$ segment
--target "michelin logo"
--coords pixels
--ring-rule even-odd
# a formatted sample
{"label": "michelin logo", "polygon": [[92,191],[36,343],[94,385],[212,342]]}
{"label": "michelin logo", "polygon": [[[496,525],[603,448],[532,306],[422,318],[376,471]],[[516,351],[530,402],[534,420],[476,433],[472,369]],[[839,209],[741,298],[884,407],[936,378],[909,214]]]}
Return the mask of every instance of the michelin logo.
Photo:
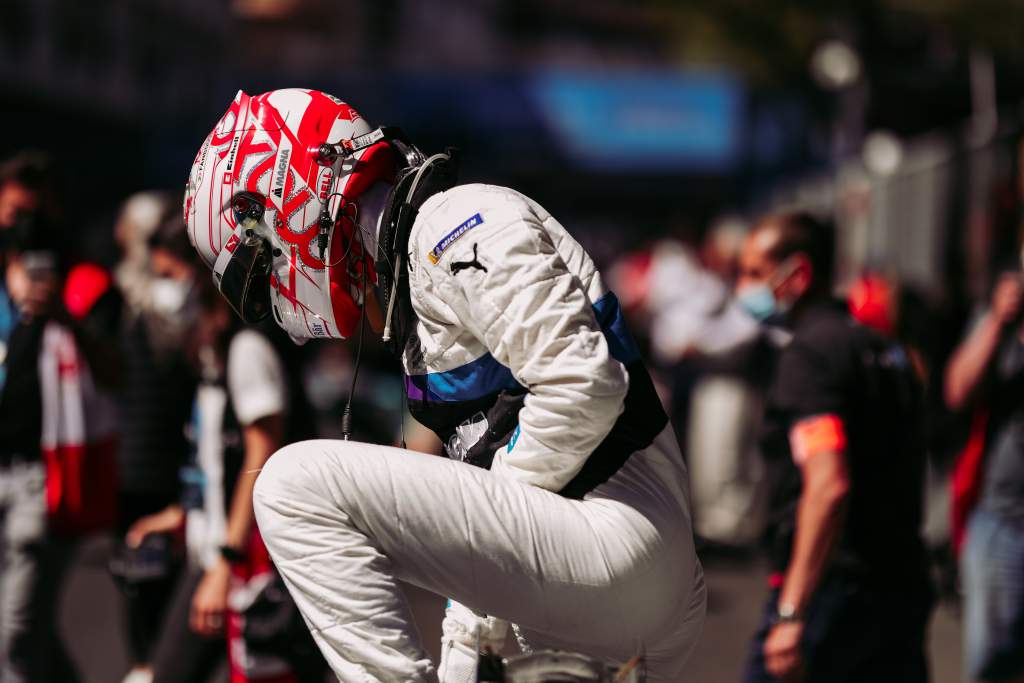
{"label": "michelin logo", "polygon": [[439,263],[441,257],[448,248],[468,231],[484,222],[480,214],[476,213],[443,237],[427,255],[431,263],[435,265]]}

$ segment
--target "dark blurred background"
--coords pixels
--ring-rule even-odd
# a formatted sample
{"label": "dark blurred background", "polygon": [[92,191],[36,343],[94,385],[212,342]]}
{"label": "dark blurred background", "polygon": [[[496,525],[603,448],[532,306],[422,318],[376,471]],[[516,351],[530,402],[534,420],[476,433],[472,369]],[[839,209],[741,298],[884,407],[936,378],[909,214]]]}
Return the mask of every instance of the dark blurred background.
{"label": "dark blurred background", "polygon": [[60,159],[67,201],[78,225],[72,236],[104,254],[102,234],[121,198],[139,189],[180,186],[198,145],[239,87],[253,94],[287,85],[324,89],[354,103],[368,120],[401,125],[428,150],[448,144],[463,147],[466,178],[513,184],[562,216],[578,232],[602,235],[612,252],[622,244],[671,231],[693,239],[722,211],[746,212],[791,199],[833,207],[843,223],[849,267],[866,263],[895,268],[937,295],[960,296],[985,281],[985,255],[1015,234],[1015,169],[1024,50],[1016,30],[1024,11],[1017,3],[894,0],[844,3],[542,1],[255,0],[217,1],[5,0],[0,4],[0,103],[8,132],[0,141],[0,155],[31,143]]}

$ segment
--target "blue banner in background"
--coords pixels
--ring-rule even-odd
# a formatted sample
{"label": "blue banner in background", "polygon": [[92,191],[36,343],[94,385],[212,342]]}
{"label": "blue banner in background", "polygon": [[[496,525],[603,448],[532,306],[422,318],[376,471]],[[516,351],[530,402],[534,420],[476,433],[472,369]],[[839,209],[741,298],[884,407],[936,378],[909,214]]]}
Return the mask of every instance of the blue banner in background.
{"label": "blue banner in background", "polygon": [[533,76],[530,82],[530,92],[552,139],[571,160],[593,170],[628,171],[728,170],[740,160],[743,122],[741,86],[727,75],[685,73],[659,70],[632,70],[611,72],[569,71],[544,72]]}

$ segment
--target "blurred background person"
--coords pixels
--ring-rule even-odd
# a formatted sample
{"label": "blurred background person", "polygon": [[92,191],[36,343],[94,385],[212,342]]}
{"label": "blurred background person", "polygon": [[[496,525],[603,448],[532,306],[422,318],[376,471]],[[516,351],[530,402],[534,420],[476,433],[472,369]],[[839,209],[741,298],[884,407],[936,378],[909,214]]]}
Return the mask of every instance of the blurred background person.
{"label": "blurred background person", "polygon": [[136,547],[152,534],[184,531],[188,565],[174,588],[152,656],[154,683],[192,683],[211,679],[225,661],[229,665],[232,681],[286,683],[295,680],[291,666],[285,659],[247,651],[242,622],[229,604],[233,591],[245,603],[245,587],[273,571],[255,526],[252,505],[252,486],[267,457],[284,444],[287,419],[292,406],[283,364],[272,343],[259,331],[244,328],[225,300],[198,269],[199,265],[178,212],[149,239],[153,276],[185,283],[192,294],[197,315],[184,343],[199,381],[194,397],[189,425],[190,457],[181,471],[181,500],[136,521],[127,532],[126,543]]}
{"label": "blurred background person", "polygon": [[924,390],[924,428],[928,453],[922,528],[922,536],[929,554],[932,573],[939,595],[954,603],[958,599],[957,570],[952,549],[950,480],[955,450],[961,441],[962,421],[948,411],[942,395],[943,352],[939,350],[944,342],[934,333],[940,326],[933,307],[917,288],[900,283],[896,279],[868,269],[852,282],[846,295],[851,316],[860,323],[901,344]]}
{"label": "blurred background person", "polygon": [[967,526],[957,530],[963,534],[961,560],[965,610],[964,648],[966,675],[972,680],[997,681],[1024,681],[1024,391],[1024,327],[1021,320],[1024,309],[1024,282],[1019,267],[998,277],[988,307],[952,356],[946,370],[945,397],[952,410],[976,412],[981,439],[970,472],[961,470],[971,480],[958,519]]}
{"label": "blurred background person", "polygon": [[118,455],[118,545],[111,560],[111,567],[125,600],[124,631],[131,658],[131,669],[125,683],[145,683],[151,675],[152,650],[179,570],[180,561],[172,533],[153,533],[132,545],[124,536],[141,518],[157,513],[180,500],[179,472],[189,452],[185,434],[198,377],[184,350],[198,313],[195,275],[191,268],[167,266],[191,260],[179,207],[169,194],[146,192],[131,196],[122,207],[114,232],[122,256],[113,273],[124,302],[119,337],[122,359],[122,377],[120,399],[121,440]]}
{"label": "blurred background person", "polygon": [[801,212],[764,218],[746,240],[742,255],[736,295],[764,321],[788,325],[794,336],[782,351],[768,396],[764,455],[782,470],[772,496],[773,584],[762,626],[753,640],[745,680],[863,681],[868,680],[926,681],[928,677],[924,640],[932,602],[926,559],[920,533],[925,454],[919,382],[902,347],[851,320],[846,305],[831,298],[835,238],[830,227]]}
{"label": "blurred background person", "polygon": [[57,602],[71,549],[48,534],[47,476],[43,458],[44,418],[44,393],[42,373],[44,338],[52,321],[61,316],[60,277],[52,227],[44,219],[44,201],[52,199],[52,181],[48,159],[35,153],[24,153],[0,164],[0,291],[0,508],[3,520],[0,565],[0,678],[4,681],[75,681],[78,677],[56,631]]}
{"label": "blurred background person", "polygon": [[[759,448],[764,399],[774,366],[778,347],[786,340],[779,330],[760,328],[755,317],[731,296],[738,271],[740,252],[749,229],[745,221],[734,215],[715,220],[709,227],[699,248],[701,265],[728,294],[728,300],[718,304],[717,322],[708,322],[707,330],[720,342],[717,346],[705,346],[692,352],[697,373],[686,404],[685,437],[694,506],[695,528],[700,538],[706,542],[704,554],[715,551],[747,552],[754,548],[765,529],[768,500],[768,471]],[[673,398],[679,406],[683,387],[677,383]]]}
{"label": "blurred background person", "polygon": [[53,192],[50,162],[45,154],[35,151],[23,151],[5,160],[0,165],[0,235],[5,248],[23,247],[40,244],[41,239],[37,226],[40,216],[53,211]]}
{"label": "blurred background person", "polygon": [[766,497],[762,483],[765,473],[757,445],[760,421],[762,385],[770,370],[770,350],[755,321],[731,295],[739,251],[747,226],[735,219],[723,219],[711,225],[698,250],[677,239],[662,239],[643,251],[629,253],[618,260],[609,275],[614,289],[622,294],[624,308],[638,327],[648,332],[651,354],[656,360],[658,382],[663,401],[670,403],[673,420],[689,468],[694,528],[698,539],[719,549],[748,550],[759,538],[764,524]]}

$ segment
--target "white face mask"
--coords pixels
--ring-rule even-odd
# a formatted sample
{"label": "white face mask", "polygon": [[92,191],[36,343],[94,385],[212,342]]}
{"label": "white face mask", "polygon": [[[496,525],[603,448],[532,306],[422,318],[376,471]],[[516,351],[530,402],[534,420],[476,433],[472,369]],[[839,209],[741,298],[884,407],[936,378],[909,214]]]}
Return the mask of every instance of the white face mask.
{"label": "white face mask", "polygon": [[797,264],[786,259],[776,269],[769,278],[767,282],[750,285],[736,293],[736,302],[753,318],[760,323],[768,323],[782,319],[788,313],[792,306],[792,302],[787,300],[780,300],[774,292],[777,287],[796,272]]}
{"label": "white face mask", "polygon": [[192,286],[190,282],[182,281],[167,277],[161,277],[154,280],[150,286],[151,299],[153,311],[161,316],[170,318],[179,315],[184,311]]}

